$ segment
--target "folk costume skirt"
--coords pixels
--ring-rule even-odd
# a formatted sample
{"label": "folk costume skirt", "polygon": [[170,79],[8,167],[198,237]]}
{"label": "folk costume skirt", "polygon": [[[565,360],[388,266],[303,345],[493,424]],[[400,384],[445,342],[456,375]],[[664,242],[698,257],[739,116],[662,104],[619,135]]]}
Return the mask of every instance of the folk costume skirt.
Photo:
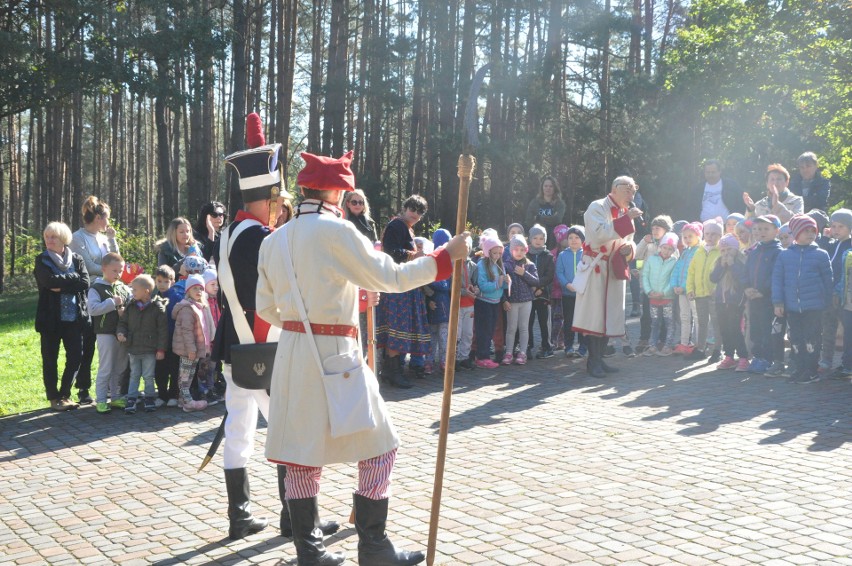
{"label": "folk costume skirt", "polygon": [[428,323],[424,294],[418,289],[414,289],[404,293],[393,293],[383,294],[379,303],[377,327],[377,343],[378,347],[414,355],[427,355],[430,351],[430,329]]}

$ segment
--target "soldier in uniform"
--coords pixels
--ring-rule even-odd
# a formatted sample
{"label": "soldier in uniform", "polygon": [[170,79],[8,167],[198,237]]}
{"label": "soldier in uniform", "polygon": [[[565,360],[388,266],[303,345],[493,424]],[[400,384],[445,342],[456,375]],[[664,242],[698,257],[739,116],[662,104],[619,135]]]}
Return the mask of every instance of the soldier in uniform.
{"label": "soldier in uniform", "polygon": [[[279,166],[280,144],[266,145],[258,115],[253,113],[247,117],[247,141],[250,149],[227,156],[224,161],[235,169],[240,178],[240,186],[244,209],[237,213],[234,221],[226,229],[229,250],[220,249],[221,240],[217,238],[212,257],[222,273],[223,260],[229,263],[236,297],[230,296],[222,285],[220,300],[222,311],[213,346],[213,359],[224,362],[223,372],[227,385],[225,393],[226,415],[223,463],[228,500],[229,538],[239,539],[264,529],[268,524],[267,520],[254,517],[251,512],[249,482],[246,466],[253,451],[258,409],[267,420],[269,413],[268,384],[258,384],[258,388],[248,389],[236,385],[232,375],[230,347],[241,342],[235,326],[231,305],[238,303],[243,311],[256,343],[276,340],[280,331],[255,316],[255,294],[258,276],[258,256],[262,241],[271,233],[276,222],[276,202],[279,197],[281,177]],[[283,506],[279,524],[283,536],[292,536],[288,508]],[[282,501],[285,496],[286,467],[278,466],[278,484]],[[320,526],[324,534],[332,534],[340,528],[337,522],[322,522]]]}
{"label": "soldier in uniform", "polygon": [[[391,474],[400,442],[379,391],[378,381],[368,368],[364,368],[365,382],[357,388],[373,416],[375,427],[333,435],[329,419],[338,412],[329,405],[322,374],[331,369],[317,367],[346,353],[362,368],[364,364],[358,340],[358,288],[397,293],[451,276],[452,261],[467,256],[466,232],[431,254],[399,265],[388,255],[374,250],[373,244],[344,219],[340,204],[344,193],[355,189],[355,180],[350,168],[351,152],[338,160],[302,153],[306,163],[297,180],[305,199],[298,207],[295,218],[267,238],[261,246],[256,303],[258,317],[282,329],[273,372],[266,451],[267,459],[287,466],[286,489],[299,565],[337,565],[344,561],[343,553],[328,553],[317,529],[319,482],[324,465],[340,462],[358,462],[359,482],[353,497],[360,564],[369,566],[414,565],[424,560],[423,552],[396,550],[385,532]],[[300,296],[308,320],[302,323],[296,293]],[[287,271],[297,274],[294,289]],[[306,334],[305,324],[309,324],[314,338]],[[283,250],[289,250],[292,263]]]}

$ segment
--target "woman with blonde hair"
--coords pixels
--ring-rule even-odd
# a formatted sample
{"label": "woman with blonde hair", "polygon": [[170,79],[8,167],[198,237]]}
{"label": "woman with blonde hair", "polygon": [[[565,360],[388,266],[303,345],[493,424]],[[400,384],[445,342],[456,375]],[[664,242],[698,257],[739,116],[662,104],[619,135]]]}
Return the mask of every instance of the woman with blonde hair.
{"label": "woman with blonde hair", "polygon": [[[108,204],[91,194],[83,203],[81,209],[82,227],[73,233],[69,248],[83,259],[91,281],[103,275],[101,264],[104,256],[110,253],[119,253],[119,247],[116,238],[116,231],[110,224],[110,216],[111,210]],[[80,404],[88,404],[93,401],[89,393],[91,386],[91,370],[96,344],[94,331],[90,324],[85,324],[82,330],[83,334],[82,357],[76,379]]]}
{"label": "woman with blonde hair", "polygon": [[165,238],[159,241],[155,244],[158,254],[157,265],[167,265],[173,268],[177,274],[180,269],[180,265],[185,257],[194,253],[200,256],[200,250],[197,250],[197,245],[193,235],[193,228],[189,220],[183,217],[177,217],[170,222],[166,232]]}
{"label": "woman with blonde hair", "polygon": [[[43,235],[46,250],[36,258],[34,272],[39,292],[35,323],[36,331],[40,334],[44,384],[47,398],[54,410],[62,412],[79,406],[70,400],[71,388],[82,359],[84,326],[88,325],[87,294],[89,283],[89,275],[83,258],[71,250],[72,235],[69,227],[61,222],[50,222],[44,230]],[[59,378],[57,361],[61,344],[65,350],[65,367],[57,388]]]}
{"label": "woman with blonde hair", "polygon": [[371,216],[369,204],[363,190],[359,189],[353,191],[347,192],[343,202],[343,206],[346,219],[353,223],[358,230],[360,232],[372,242],[376,242],[378,239],[376,225]]}

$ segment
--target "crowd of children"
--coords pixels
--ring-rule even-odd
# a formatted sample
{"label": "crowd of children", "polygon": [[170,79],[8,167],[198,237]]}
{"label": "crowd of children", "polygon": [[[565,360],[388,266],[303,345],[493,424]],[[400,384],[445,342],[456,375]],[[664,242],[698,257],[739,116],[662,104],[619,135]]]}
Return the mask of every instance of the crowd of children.
{"label": "crowd of children", "polygon": [[[96,379],[96,411],[102,415],[121,408],[127,414],[133,414],[141,407],[148,413],[164,406],[181,408],[185,412],[199,411],[221,400],[217,368],[210,358],[211,347],[220,315],[217,302],[218,284],[216,271],[193,249],[181,261],[177,282],[175,271],[165,264],[156,269],[155,278],[143,273],[136,276],[127,287],[121,279],[126,263],[118,253],[107,253],[102,260],[103,275],[93,282],[87,297],[98,348],[99,364]],[[129,368],[129,380],[126,394],[121,393],[121,382]],[[144,388],[140,396],[140,382]]]}
{"label": "crowd of children", "polygon": [[[848,329],[852,322],[852,287],[848,283],[852,274],[852,211],[842,208],[829,215],[819,210],[795,215],[784,225],[775,214],[745,216],[737,213],[703,222],[681,220],[674,223],[668,215],[659,215],[651,221],[651,233],[637,242],[636,258],[644,308],[651,321],[650,338],[632,346],[626,335],[623,340],[626,355],[665,356],[680,355],[690,362],[705,361],[718,369],[790,377],[807,383],[831,374],[840,377],[852,377],[852,332],[845,333],[841,365],[832,370],[838,322]],[[530,357],[549,358],[555,349],[563,349],[567,357],[586,356],[585,339],[571,330],[576,297],[572,282],[582,257],[585,238],[583,226],[556,226],[553,232],[557,240],[548,252],[546,229],[534,224],[526,235],[522,225],[510,224],[504,243],[493,228],[482,231],[474,258],[464,263],[457,368],[493,368],[509,364],[525,365]],[[426,292],[435,364],[444,363],[449,285]],[[538,319],[540,343],[535,349],[532,328]],[[773,164],[768,172],[786,174],[782,166]],[[434,242],[436,246],[450,238],[447,233]]]}

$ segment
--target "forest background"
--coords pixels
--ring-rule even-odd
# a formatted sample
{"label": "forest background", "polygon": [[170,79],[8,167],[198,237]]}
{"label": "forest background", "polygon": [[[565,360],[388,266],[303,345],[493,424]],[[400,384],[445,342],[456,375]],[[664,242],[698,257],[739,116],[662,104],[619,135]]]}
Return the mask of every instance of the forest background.
{"label": "forest background", "polygon": [[567,203],[566,223],[580,222],[588,202],[603,195],[616,174],[636,177],[651,213],[687,214],[682,196],[699,182],[701,160],[715,156],[752,196],[763,193],[763,170],[776,161],[794,171],[796,156],[809,149],[820,155],[823,172],[832,178],[832,205],[847,203],[852,186],[852,15],[847,0],[488,0],[313,0],[9,0],[0,11],[0,292],[15,289],[15,281],[29,281],[43,226],[57,218],[77,229],[81,202],[90,193],[107,200],[121,232],[122,251],[131,260],[151,265],[153,242],[171,218],[184,214],[194,223],[202,202],[223,200],[232,214],[241,206],[233,177],[223,166],[222,156],[245,148],[245,115],[257,110],[265,123],[267,140],[284,144],[289,190],[301,165],[300,150],[336,156],[355,149],[353,169],[382,226],[410,193],[421,193],[431,203],[425,226],[454,226],[457,187],[456,162],[462,147],[465,108],[473,73],[486,62],[490,68],[478,100],[481,145],[468,220],[475,226],[503,228],[521,218],[543,175],[555,176]]}

